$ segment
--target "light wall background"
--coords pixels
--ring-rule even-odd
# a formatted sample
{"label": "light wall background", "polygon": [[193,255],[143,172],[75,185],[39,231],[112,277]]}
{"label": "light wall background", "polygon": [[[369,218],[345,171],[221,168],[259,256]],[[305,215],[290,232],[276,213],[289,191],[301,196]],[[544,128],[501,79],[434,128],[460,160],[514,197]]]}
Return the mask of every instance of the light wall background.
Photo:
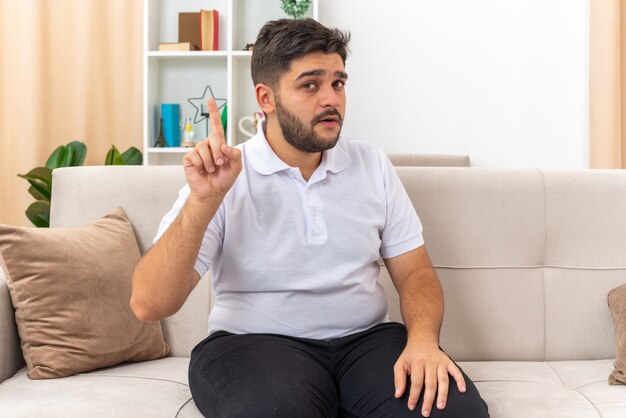
{"label": "light wall background", "polygon": [[[325,24],[350,30],[353,37],[348,65],[348,112],[343,133],[373,142],[389,153],[418,153],[469,154],[474,166],[565,168],[587,167],[588,1],[579,0],[319,0],[320,20]],[[121,149],[142,144],[142,71],[143,1],[111,0],[100,2],[77,0],[0,0],[0,223],[30,225],[23,212],[33,199],[28,194],[26,181],[15,176],[43,163],[53,149],[74,139],[86,142],[89,148],[86,164],[100,164],[112,143]]]}
{"label": "light wall background", "polygon": [[352,34],[351,55],[348,60],[348,108],[343,132],[347,135],[372,141],[388,152],[469,154],[475,166],[508,167],[587,168],[588,0],[392,0],[384,2],[371,0],[320,0],[320,20],[326,24],[350,30]]}

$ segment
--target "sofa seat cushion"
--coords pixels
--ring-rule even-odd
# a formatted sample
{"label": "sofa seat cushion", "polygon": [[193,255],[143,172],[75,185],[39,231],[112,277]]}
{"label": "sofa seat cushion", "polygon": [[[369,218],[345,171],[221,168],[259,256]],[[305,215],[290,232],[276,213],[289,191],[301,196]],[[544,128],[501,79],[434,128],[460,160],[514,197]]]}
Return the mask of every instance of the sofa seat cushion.
{"label": "sofa seat cushion", "polygon": [[519,362],[460,362],[459,365],[474,381],[483,398],[488,403],[491,417],[529,417],[533,416],[552,417],[582,417],[586,418],[599,417],[623,417],[626,409],[626,386],[610,386],[607,378],[613,367],[614,360],[594,360],[589,361]]}
{"label": "sofa seat cushion", "polygon": [[[163,359],[137,363],[130,363],[64,378],[48,380],[31,380],[27,378],[25,368],[0,385],[0,402],[2,413],[12,417],[136,417],[161,417],[202,418],[194,404],[188,386],[187,374],[189,359],[185,357],[169,357]],[[623,418],[626,407],[626,386],[608,386],[607,377],[613,367],[614,360],[590,361],[524,362],[460,362],[459,364],[475,383],[488,405],[492,417],[585,417]]]}
{"label": "sofa seat cushion", "polygon": [[170,357],[157,360],[135,363],[129,363],[63,378],[44,380],[28,380],[25,368],[0,385],[0,416],[15,417],[66,417],[70,418],[99,417],[144,417],[148,418],[171,417],[203,418],[193,403],[188,385],[187,374],[189,358],[183,357]]}

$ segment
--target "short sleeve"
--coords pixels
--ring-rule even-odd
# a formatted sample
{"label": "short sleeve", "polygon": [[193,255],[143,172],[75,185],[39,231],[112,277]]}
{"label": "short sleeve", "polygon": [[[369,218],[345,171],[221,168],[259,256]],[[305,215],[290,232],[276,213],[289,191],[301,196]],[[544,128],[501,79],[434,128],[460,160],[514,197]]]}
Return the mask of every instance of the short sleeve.
{"label": "short sleeve", "polygon": [[382,242],[380,251],[382,258],[391,258],[402,254],[422,246],[424,244],[422,224],[406,191],[391,162],[383,151],[379,149],[379,157],[382,172],[385,191],[386,207],[386,214],[385,223],[381,235]]}
{"label": "short sleeve", "polygon": [[[194,265],[194,269],[199,275],[202,278],[210,268],[223,243],[224,208],[222,204],[207,228],[204,234],[200,250]],[[188,199],[190,191],[189,186],[185,185],[179,192],[178,197],[171,208],[162,219],[155,237],[152,243],[156,243],[176,219]]]}

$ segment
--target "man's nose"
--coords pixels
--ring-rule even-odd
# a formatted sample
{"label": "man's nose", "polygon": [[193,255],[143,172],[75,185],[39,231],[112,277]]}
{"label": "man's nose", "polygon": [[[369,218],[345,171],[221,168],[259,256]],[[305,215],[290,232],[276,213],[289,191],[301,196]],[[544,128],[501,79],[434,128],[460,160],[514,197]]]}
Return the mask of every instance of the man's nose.
{"label": "man's nose", "polygon": [[322,88],[321,95],[321,101],[320,103],[322,107],[338,107],[341,103],[341,99],[340,95],[332,85],[327,85]]}

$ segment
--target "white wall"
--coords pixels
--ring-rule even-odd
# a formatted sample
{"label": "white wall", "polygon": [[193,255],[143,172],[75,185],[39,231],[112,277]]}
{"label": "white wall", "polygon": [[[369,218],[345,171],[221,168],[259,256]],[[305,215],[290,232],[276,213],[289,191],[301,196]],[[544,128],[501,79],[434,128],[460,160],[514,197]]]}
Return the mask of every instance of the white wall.
{"label": "white wall", "polygon": [[351,53],[347,63],[348,81],[348,107],[343,134],[372,141],[388,152],[469,154],[474,166],[562,168],[583,168],[587,166],[587,60],[588,0],[405,0],[320,0],[320,21],[352,32]]}

